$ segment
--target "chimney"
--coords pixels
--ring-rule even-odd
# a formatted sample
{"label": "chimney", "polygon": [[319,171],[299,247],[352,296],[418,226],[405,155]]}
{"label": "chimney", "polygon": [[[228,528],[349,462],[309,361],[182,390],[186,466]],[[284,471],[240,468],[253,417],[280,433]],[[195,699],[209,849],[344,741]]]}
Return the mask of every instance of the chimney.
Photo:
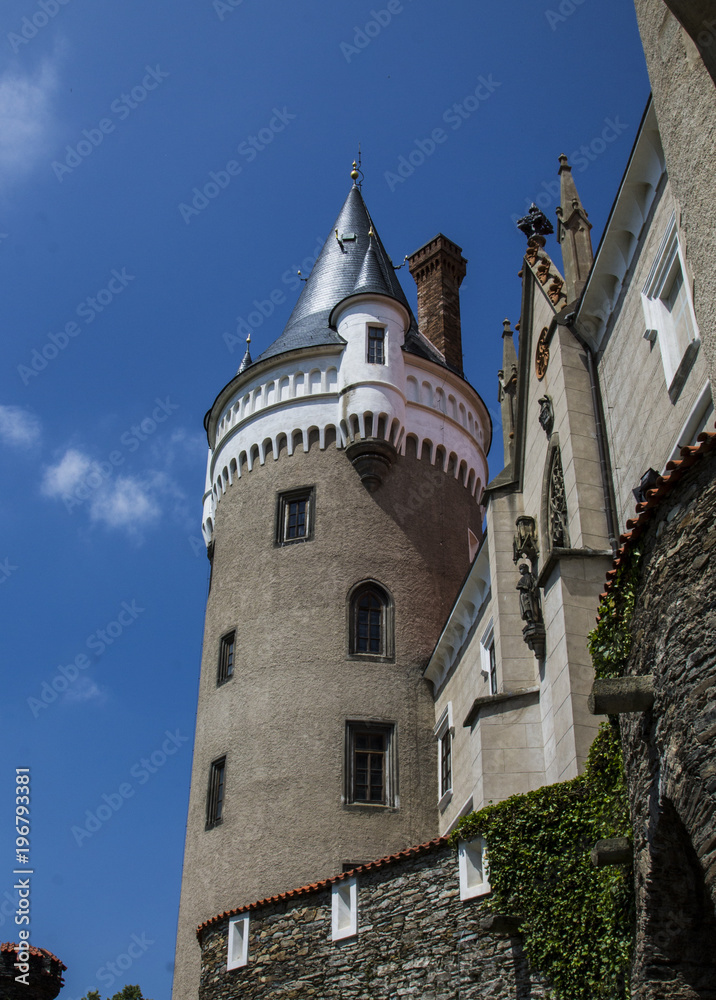
{"label": "chimney", "polygon": [[447,364],[462,375],[463,368],[459,296],[459,287],[465,275],[467,262],[462,256],[461,248],[440,233],[435,238],[427,243],[408,258],[410,272],[416,282],[418,297],[418,325],[421,333],[431,341],[445,357]]}

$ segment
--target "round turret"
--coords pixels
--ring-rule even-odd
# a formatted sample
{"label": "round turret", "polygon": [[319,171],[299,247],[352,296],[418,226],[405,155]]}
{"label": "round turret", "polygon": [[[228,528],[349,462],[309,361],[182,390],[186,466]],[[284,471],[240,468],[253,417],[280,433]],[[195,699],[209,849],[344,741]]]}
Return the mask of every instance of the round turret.
{"label": "round turret", "polygon": [[31,946],[21,946],[14,943],[2,943],[0,947],[0,997],[4,1000],[54,1000],[58,995],[64,983],[62,974],[67,968],[60,960],[49,951]]}

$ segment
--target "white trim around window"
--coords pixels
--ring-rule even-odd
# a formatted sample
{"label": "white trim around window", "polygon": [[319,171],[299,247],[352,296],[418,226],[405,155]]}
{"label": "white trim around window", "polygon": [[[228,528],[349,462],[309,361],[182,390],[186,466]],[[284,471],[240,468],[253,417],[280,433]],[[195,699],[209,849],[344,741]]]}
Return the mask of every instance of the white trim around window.
{"label": "white trim around window", "polygon": [[227,971],[248,965],[249,923],[249,914],[229,919],[228,940]]}
{"label": "white trim around window", "polygon": [[667,388],[672,403],[676,402],[695,360],[701,342],[699,336],[684,259],[679,243],[676,219],[672,213],[642,292],[642,302],[646,327],[645,338],[652,343],[658,340]]}
{"label": "white trim around window", "polygon": [[437,757],[439,798],[438,805],[439,810],[443,811],[451,800],[453,795],[454,753],[454,741],[455,731],[452,714],[452,702],[448,702],[440,716],[434,728],[434,734],[438,743],[438,753]]}
{"label": "white trim around window", "polygon": [[339,940],[357,935],[358,910],[357,903],[357,881],[355,877],[334,883],[332,887],[332,940]]}
{"label": "white trim around window", "polygon": [[479,837],[469,841],[460,841],[458,850],[460,894],[461,901],[485,895],[491,891],[486,851],[487,846],[484,838]]}

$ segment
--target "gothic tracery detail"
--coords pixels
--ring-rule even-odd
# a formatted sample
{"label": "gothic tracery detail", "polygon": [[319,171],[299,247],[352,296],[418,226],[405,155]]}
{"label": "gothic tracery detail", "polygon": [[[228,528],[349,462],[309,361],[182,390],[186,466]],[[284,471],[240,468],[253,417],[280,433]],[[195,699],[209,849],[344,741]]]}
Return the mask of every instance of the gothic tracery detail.
{"label": "gothic tracery detail", "polygon": [[568,519],[565,488],[560,449],[556,449],[553,457],[550,475],[548,501],[550,542],[553,547],[569,548]]}

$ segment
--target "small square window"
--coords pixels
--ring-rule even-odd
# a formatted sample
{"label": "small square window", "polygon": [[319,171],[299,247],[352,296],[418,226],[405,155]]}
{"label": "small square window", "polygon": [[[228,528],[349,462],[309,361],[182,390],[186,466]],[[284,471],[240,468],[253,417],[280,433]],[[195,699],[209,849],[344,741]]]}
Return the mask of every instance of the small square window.
{"label": "small square window", "polygon": [[217,685],[223,684],[233,676],[235,644],[235,631],[232,631],[221,638],[220,642],[219,655],[217,678]]}
{"label": "small square window", "polygon": [[347,723],[347,790],[346,799],[348,803],[373,806],[393,806],[396,800],[395,789],[395,756],[393,750],[394,726],[374,723],[351,722]]}
{"label": "small square window", "polygon": [[460,899],[464,900],[484,895],[491,892],[486,854],[486,843],[483,838],[479,837],[470,841],[461,841],[459,845],[459,865]]}
{"label": "small square window", "polygon": [[228,938],[227,970],[246,966],[248,962],[249,928],[250,921],[249,914],[231,919],[229,923]]}
{"label": "small square window", "polygon": [[337,940],[357,935],[357,881],[355,877],[335,883],[332,887],[332,940]]}
{"label": "small square window", "polygon": [[281,545],[307,541],[313,537],[314,504],[314,488],[308,487],[279,494],[276,521],[276,542]]}
{"label": "small square window", "polygon": [[377,364],[385,364],[385,329],[381,327],[368,326],[368,342],[367,359],[368,363]]}
{"label": "small square window", "polygon": [[225,778],[225,756],[211,763],[207,799],[207,809],[206,830],[211,829],[222,823],[223,815],[223,809]]}

